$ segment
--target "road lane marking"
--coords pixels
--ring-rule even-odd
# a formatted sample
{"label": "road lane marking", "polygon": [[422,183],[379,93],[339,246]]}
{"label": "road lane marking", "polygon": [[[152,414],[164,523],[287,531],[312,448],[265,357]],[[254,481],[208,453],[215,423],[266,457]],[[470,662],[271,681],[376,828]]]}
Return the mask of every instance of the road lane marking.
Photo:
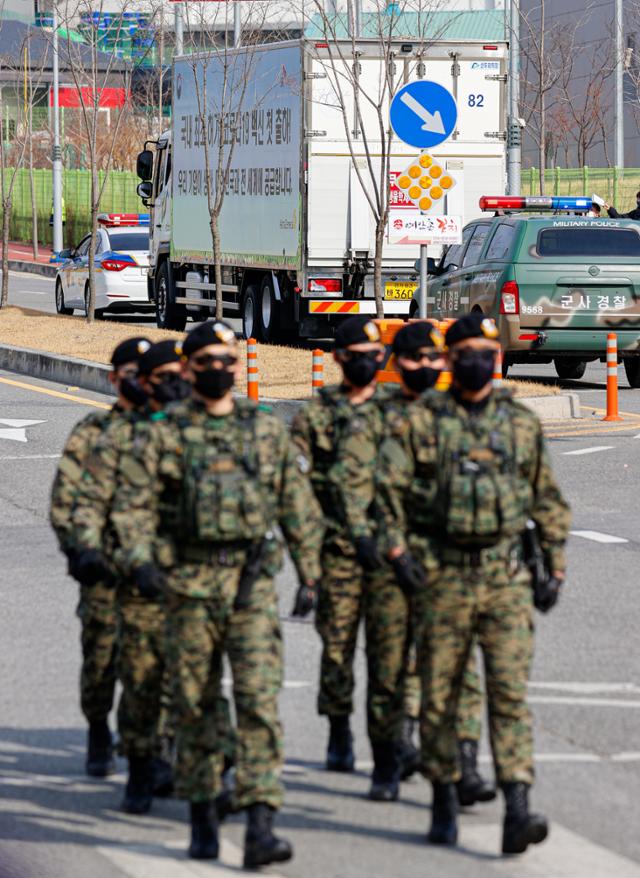
{"label": "road lane marking", "polygon": [[[239,847],[226,839],[220,838],[220,856],[218,860],[200,862],[188,859],[186,855],[187,842],[170,842],[165,845],[141,844],[98,846],[95,850],[130,878],[226,878],[232,873],[261,874],[250,870],[244,870],[242,866],[243,852]],[[269,869],[269,878],[283,878],[279,874]]]}
{"label": "road lane marking", "polygon": [[573,530],[569,533],[574,536],[578,536],[587,539],[604,544],[614,544],[629,543],[627,539],[591,530]]}
{"label": "road lane marking", "polygon": [[626,682],[622,683],[608,683],[572,682],[570,681],[562,682],[540,681],[542,682],[530,681],[529,687],[534,688],[561,691],[565,691],[574,694],[583,694],[624,693],[635,695],[640,695],[640,687],[635,684]]}
{"label": "road lane marking", "polygon": [[640,878],[640,864],[588,839],[551,820],[549,838],[543,844],[529,846],[526,856],[517,858],[517,863],[511,858],[504,858],[499,855],[501,843],[501,825],[466,822],[463,818],[460,822],[459,843],[473,855],[480,856],[497,875],[522,878]]}
{"label": "road lane marking", "polygon": [[0,429],[0,439],[27,443],[28,440],[25,428],[46,423],[46,420],[31,420],[9,419],[0,419],[0,425],[4,425]]}
{"label": "road lane marking", "polygon": [[572,455],[575,456],[589,454],[607,450],[611,450],[615,446],[594,446],[586,448],[563,452],[563,455],[568,456]]}
{"label": "road lane marking", "polygon": [[640,701],[625,700],[623,699],[571,696],[531,695],[526,698],[529,704],[576,706],[607,707],[627,709],[640,709]]}
{"label": "road lane marking", "polygon": [[101,409],[110,410],[112,405],[58,391],[51,390],[12,379],[0,377],[0,383],[24,389],[81,404]]}
{"label": "road lane marking", "polygon": [[57,454],[23,455],[0,455],[0,461],[34,460],[57,459],[61,457],[61,454]]}

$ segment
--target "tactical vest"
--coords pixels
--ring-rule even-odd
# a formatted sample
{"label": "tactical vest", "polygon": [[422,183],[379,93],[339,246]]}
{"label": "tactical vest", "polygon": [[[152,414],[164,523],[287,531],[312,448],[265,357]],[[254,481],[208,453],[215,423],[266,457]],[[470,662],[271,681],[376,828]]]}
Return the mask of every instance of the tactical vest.
{"label": "tactical vest", "polygon": [[255,409],[238,410],[227,430],[212,441],[207,435],[206,426],[195,425],[187,418],[178,421],[184,444],[184,474],[181,492],[180,528],[185,542],[210,543],[245,541],[256,541],[264,537],[270,527],[272,515],[260,481],[260,463],[257,448],[257,419]]}
{"label": "tactical vest", "polygon": [[518,536],[523,532],[533,500],[533,492],[529,480],[519,471],[516,432],[512,408],[507,399],[498,399],[493,413],[489,416],[484,412],[476,417],[463,419],[446,404],[438,407],[433,411],[436,434],[437,464],[435,475],[436,488],[433,506],[435,526],[448,543],[462,547],[487,548],[506,538]]}
{"label": "tactical vest", "polygon": [[324,513],[328,520],[334,519],[340,512],[341,506],[338,501],[336,487],[330,476],[330,471],[336,462],[340,438],[344,433],[353,414],[353,408],[346,399],[335,397],[328,389],[324,389],[319,392],[324,406],[330,413],[331,421],[325,430],[314,430],[312,438],[312,445],[311,452],[313,459],[313,468],[311,479],[314,491]]}

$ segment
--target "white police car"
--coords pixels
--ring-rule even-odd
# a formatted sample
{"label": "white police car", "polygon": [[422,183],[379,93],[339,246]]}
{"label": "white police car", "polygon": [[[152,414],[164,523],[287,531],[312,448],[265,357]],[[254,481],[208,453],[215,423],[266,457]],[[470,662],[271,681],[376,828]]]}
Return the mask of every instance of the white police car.
{"label": "white police car", "polygon": [[[99,214],[95,259],[96,315],[111,312],[147,311],[154,309],[148,298],[147,276],[149,261],[149,214],[123,214]],[[83,238],[76,248],[62,251],[61,256],[64,260],[56,275],[55,296],[56,309],[59,314],[71,314],[76,310],[86,313],[89,294],[89,276],[88,263],[91,234]]]}

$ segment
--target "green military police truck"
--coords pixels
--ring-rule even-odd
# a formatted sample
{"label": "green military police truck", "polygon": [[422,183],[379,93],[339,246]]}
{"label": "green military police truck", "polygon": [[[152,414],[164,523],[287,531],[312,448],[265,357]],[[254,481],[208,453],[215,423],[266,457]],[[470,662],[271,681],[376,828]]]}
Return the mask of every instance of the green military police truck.
{"label": "green military police truck", "polygon": [[[504,354],[503,373],[514,363],[554,363],[559,378],[580,379],[589,361],[605,361],[607,333],[617,334],[618,350],[631,387],[640,387],[640,223],[623,219],[606,219],[574,214],[530,215],[508,212],[516,203],[542,199],[484,197],[479,206],[495,211],[495,215],[478,218],[464,227],[461,244],[449,247],[438,261],[429,259],[428,314],[438,318],[455,318],[473,310],[497,320]],[[581,199],[544,199],[570,204]]]}

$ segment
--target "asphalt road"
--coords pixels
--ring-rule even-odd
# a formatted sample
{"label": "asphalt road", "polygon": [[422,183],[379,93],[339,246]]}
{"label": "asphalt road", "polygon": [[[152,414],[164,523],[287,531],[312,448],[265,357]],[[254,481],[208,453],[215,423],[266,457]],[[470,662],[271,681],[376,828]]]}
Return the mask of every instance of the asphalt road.
{"label": "asphalt road", "polygon": [[[553,821],[550,840],[516,861],[498,858],[501,803],[474,808],[461,819],[460,846],[454,851],[435,850],[425,844],[430,797],[427,783],[418,779],[403,785],[401,801],[388,806],[366,800],[371,765],[363,712],[364,674],[362,648],[358,653],[358,711],[354,722],[359,769],[352,776],[335,776],[322,770],[327,728],[314,711],[319,645],[312,623],[292,621],[288,615],[295,585],[290,566],[278,578],[286,652],[286,681],[280,702],[286,735],[286,804],[277,824],[295,844],[295,860],[269,874],[310,878],[414,878],[422,875],[533,878],[640,878],[639,792],[640,780],[640,660],[637,648],[640,607],[636,592],[640,545],[636,523],[640,418],[625,421],[622,430],[600,423],[598,413],[582,422],[550,425],[550,447],[561,483],[573,505],[577,535],[571,538],[569,580],[560,606],[548,617],[540,618],[531,696],[535,717],[538,782],[532,799]],[[156,801],[152,815],[132,819],[118,812],[125,772],[101,782],[83,775],[85,732],[77,695],[79,659],[76,585],[68,578],[47,519],[48,492],[59,452],[72,425],[95,405],[107,404],[102,396],[0,372],[0,556],[2,560],[0,650],[0,878],[185,878],[228,875],[239,869],[243,832],[240,817],[225,825],[221,863],[194,864],[185,857],[186,805],[172,800]],[[602,405],[602,390],[586,387],[580,392],[589,413]],[[624,410],[640,412],[639,391],[623,393]],[[483,768],[490,771],[485,742]]]}

